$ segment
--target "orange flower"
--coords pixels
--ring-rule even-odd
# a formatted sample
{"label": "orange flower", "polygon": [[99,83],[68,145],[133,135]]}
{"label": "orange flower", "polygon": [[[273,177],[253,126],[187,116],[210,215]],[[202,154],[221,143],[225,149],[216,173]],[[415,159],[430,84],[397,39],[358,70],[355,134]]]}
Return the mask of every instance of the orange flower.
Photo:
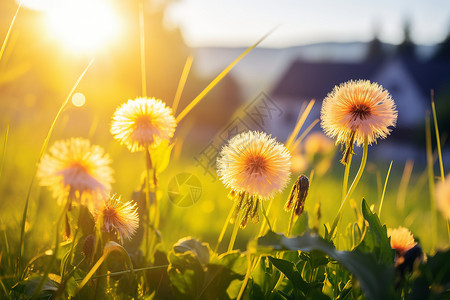
{"label": "orange flower", "polygon": [[122,144],[126,145],[131,152],[142,151],[149,147],[155,147],[163,140],[168,140],[173,137],[176,126],[177,125],[171,108],[166,106],[162,101],[154,98],[138,98],[134,100],[129,100],[118,108],[115,112],[112,118],[111,132],[114,138]]}
{"label": "orange flower", "polygon": [[401,253],[405,252],[414,247],[417,243],[416,243],[412,234],[407,228],[403,227],[399,226],[401,227],[394,229],[389,228],[387,231],[388,236],[390,237],[391,247],[391,248],[396,250]]}
{"label": "orange flower", "polygon": [[115,230],[119,237],[119,238],[122,243],[125,238],[130,239],[135,232],[139,225],[139,217],[137,211],[137,204],[130,201],[125,203],[121,202],[120,197],[115,195],[111,195],[105,202],[103,207],[99,213],[103,222],[103,229],[108,232]]}

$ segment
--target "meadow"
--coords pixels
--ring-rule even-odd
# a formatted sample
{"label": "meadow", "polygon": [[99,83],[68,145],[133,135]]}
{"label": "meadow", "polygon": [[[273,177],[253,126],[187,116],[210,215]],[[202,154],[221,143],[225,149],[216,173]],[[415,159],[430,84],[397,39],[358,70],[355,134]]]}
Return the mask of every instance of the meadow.
{"label": "meadow", "polygon": [[[140,44],[140,60],[135,71],[137,96],[120,94],[106,109],[99,103],[85,103],[79,89],[91,87],[89,74],[97,60],[84,60],[58,95],[59,101],[40,105],[31,100],[10,105],[2,114],[0,155],[0,299],[448,299],[450,295],[449,208],[449,183],[445,176],[439,125],[432,100],[425,124],[426,141],[422,151],[428,162],[374,161],[371,157],[377,148],[371,146],[379,139],[389,140],[397,117],[394,100],[382,86],[358,78],[330,89],[330,93],[324,101],[310,102],[301,109],[295,127],[286,129],[290,134],[288,140],[281,141],[262,132],[244,131],[228,139],[220,148],[211,166],[213,176],[200,168],[195,159],[200,147],[189,141],[189,131],[198,128],[183,119],[211,100],[206,96],[221,84],[233,67],[264,39],[265,35],[186,101],[180,101],[189,78],[192,58],[188,58],[174,80],[173,100],[155,99],[146,83],[148,75],[145,66],[145,44]],[[6,49],[17,50],[8,38],[15,28],[13,19],[0,53],[0,62]],[[312,105],[322,106],[321,121],[307,118]],[[349,107],[338,114],[342,106]]]}

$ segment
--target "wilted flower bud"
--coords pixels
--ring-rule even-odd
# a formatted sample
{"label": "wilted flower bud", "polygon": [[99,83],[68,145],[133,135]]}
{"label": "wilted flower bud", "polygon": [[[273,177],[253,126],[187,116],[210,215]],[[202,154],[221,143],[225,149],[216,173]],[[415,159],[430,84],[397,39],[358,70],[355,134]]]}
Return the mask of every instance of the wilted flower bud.
{"label": "wilted flower bud", "polygon": [[309,188],[309,179],[305,175],[301,175],[293,186],[290,193],[288,200],[285,206],[285,210],[290,211],[293,207],[295,215],[300,216],[304,210],[304,206],[306,198],[308,194]]}

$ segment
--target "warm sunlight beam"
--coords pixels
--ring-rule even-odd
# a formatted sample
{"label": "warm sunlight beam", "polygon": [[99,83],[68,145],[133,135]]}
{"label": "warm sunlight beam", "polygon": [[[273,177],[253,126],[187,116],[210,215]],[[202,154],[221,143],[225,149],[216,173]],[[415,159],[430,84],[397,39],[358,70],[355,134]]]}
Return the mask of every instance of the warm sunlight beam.
{"label": "warm sunlight beam", "polygon": [[52,33],[68,47],[72,50],[78,52],[91,52],[105,46],[115,38],[117,37],[119,28],[119,20],[110,3],[105,0],[68,0],[64,1],[58,1],[56,5],[48,6],[45,10],[48,26]]}

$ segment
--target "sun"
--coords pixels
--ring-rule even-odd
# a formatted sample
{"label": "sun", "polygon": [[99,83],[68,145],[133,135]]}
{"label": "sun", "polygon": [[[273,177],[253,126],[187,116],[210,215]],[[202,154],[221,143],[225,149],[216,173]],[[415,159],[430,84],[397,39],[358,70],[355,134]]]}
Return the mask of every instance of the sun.
{"label": "sun", "polygon": [[46,15],[46,22],[50,32],[59,40],[65,44],[71,50],[77,52],[92,52],[106,46],[117,37],[120,29],[120,20],[111,3],[105,0],[63,0],[55,2],[52,6],[47,6],[44,11]]}

